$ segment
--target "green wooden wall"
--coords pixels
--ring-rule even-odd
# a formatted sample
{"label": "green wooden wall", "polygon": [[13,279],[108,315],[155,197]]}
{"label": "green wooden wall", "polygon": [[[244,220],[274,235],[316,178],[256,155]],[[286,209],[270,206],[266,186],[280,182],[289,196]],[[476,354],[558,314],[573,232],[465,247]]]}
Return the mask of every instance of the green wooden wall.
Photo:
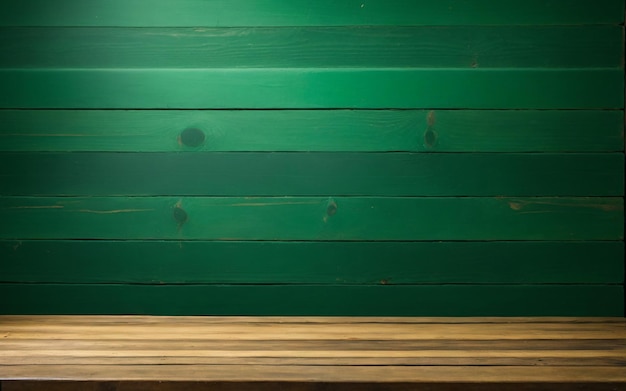
{"label": "green wooden wall", "polygon": [[357,0],[3,0],[0,9],[0,314],[230,314],[235,315],[624,316],[624,0]]}

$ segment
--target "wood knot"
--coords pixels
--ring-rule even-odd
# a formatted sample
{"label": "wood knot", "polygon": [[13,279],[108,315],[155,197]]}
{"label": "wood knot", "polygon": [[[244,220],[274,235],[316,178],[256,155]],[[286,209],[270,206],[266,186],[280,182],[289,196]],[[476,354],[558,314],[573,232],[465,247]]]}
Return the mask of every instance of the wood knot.
{"label": "wood knot", "polygon": [[424,134],[424,146],[427,148],[432,148],[437,144],[438,135],[435,129],[435,125],[436,121],[435,111],[430,110],[427,116],[427,125],[426,130]]}
{"label": "wood knot", "polygon": [[325,223],[326,222],[328,221],[328,218],[333,216],[337,213],[338,207],[335,201],[334,200],[330,200],[326,209],[326,217],[325,215],[323,219]]}
{"label": "wood knot", "polygon": [[436,144],[437,140],[437,134],[433,129],[429,128],[425,131],[424,138],[424,145],[429,148],[431,148]]}
{"label": "wood knot", "polygon": [[187,128],[180,133],[179,140],[183,145],[190,147],[195,147],[199,146],[203,144],[205,140],[205,135],[203,131],[197,128]]}
{"label": "wood knot", "polygon": [[333,201],[328,205],[327,210],[327,214],[328,216],[332,216],[336,214],[337,210],[337,204]]}
{"label": "wood knot", "polygon": [[180,228],[188,219],[188,215],[186,211],[181,207],[179,206],[175,206],[173,212],[173,216],[174,218],[177,222]]}

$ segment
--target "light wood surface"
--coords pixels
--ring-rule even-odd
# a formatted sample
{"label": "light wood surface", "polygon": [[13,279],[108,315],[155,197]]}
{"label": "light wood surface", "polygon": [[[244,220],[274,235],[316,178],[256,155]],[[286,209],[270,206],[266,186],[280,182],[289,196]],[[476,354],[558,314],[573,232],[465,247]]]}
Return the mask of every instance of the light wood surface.
{"label": "light wood surface", "polygon": [[626,318],[503,318],[285,317],[168,317],[120,316],[0,316],[0,379],[7,390],[39,389],[50,381],[82,381],[87,390],[89,382],[192,382],[253,384],[257,382],[266,382],[298,384],[311,382],[420,384],[539,383],[560,389],[567,384],[611,385],[615,390],[626,386]]}

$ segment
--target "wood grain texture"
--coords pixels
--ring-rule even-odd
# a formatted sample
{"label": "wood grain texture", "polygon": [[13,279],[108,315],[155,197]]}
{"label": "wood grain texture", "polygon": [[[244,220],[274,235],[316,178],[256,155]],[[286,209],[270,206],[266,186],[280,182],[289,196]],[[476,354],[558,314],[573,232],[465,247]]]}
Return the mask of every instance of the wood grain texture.
{"label": "wood grain texture", "polygon": [[[41,333],[38,338],[20,338],[33,332],[18,333],[14,338],[10,336],[1,344],[3,364],[7,365],[10,358],[17,355],[25,357],[30,354],[37,355],[39,360],[46,360],[45,350],[52,356],[69,358],[73,353],[77,353],[75,359],[86,359],[89,352],[102,352],[93,360],[106,359],[106,355],[114,351],[125,352],[127,360],[134,358],[149,358],[164,352],[171,352],[172,358],[184,359],[186,355],[198,358],[238,358],[245,357],[261,359],[265,355],[269,358],[284,358],[319,359],[335,348],[335,358],[355,358],[357,352],[361,358],[377,359],[412,358],[493,358],[500,354],[500,358],[507,356],[514,358],[512,352],[519,348],[520,341],[513,339],[500,339],[496,341],[483,339],[456,339],[452,335],[443,345],[441,339],[379,340],[344,339],[338,347],[336,339],[284,340],[213,339],[211,335],[205,338],[199,337],[194,333],[189,339],[168,340],[159,338],[153,339],[137,339],[134,332],[124,339],[105,339],[81,338],[78,334],[74,340],[62,335],[63,345],[73,349],[59,349],[59,343],[42,337],[55,333],[57,329],[48,329],[43,322],[46,333]],[[567,350],[576,351],[583,358],[618,358],[626,353],[626,341],[617,337],[613,339],[586,339],[581,331],[579,339],[556,339],[528,339],[524,341],[525,351],[518,351],[517,357],[521,359],[528,358],[535,354],[550,354],[552,358],[567,358]],[[468,322],[466,326],[480,327],[481,322]],[[32,316],[9,316],[2,317],[24,319]],[[233,321],[226,323],[222,325],[238,325]],[[2,324],[17,324],[13,320]],[[350,327],[351,323],[347,321],[343,327]],[[423,325],[429,322],[425,320],[417,324]],[[121,322],[128,326],[128,319]],[[102,323],[97,320],[94,326]],[[294,352],[301,352],[300,357]],[[490,322],[488,328],[494,327]],[[262,324],[271,322],[258,322]]]}
{"label": "wood grain texture", "polygon": [[567,390],[572,388],[604,391],[621,389],[626,381],[623,369],[626,364],[626,337],[623,318],[493,318],[277,317],[223,317],[1,316],[0,324],[0,379],[4,380],[3,389],[18,391],[31,390],[100,390],[104,389],[176,391],[194,389],[238,390],[244,387],[264,390],[283,389],[298,391],[309,391],[325,388],[368,391],[384,389],[407,390],[423,387],[435,390]]}
{"label": "wood grain texture", "polygon": [[[262,357],[219,352],[207,356],[184,352],[178,354],[163,351],[151,352],[136,351],[120,352],[102,351],[96,350],[88,353],[90,357],[69,353],[64,350],[42,350],[24,355],[18,351],[8,351],[9,357],[0,357],[0,365],[56,365],[60,362],[70,365],[92,366],[105,365],[133,366],[138,365],[211,365],[227,366],[240,364],[244,358],[248,365],[289,366],[320,366],[324,367],[341,366],[428,366],[484,366],[488,365],[501,366],[505,365],[518,366],[564,366],[579,367],[581,371],[591,367],[622,365],[626,363],[624,351],[611,354],[598,353],[594,354],[580,354],[572,358],[563,356],[571,356],[570,352],[558,352],[546,351],[529,357],[516,350],[499,352],[490,356],[469,353],[465,356],[457,357],[458,351],[438,353],[425,352],[421,357],[386,357],[383,351],[376,357],[368,357],[367,352],[361,353],[362,357],[353,357],[354,351],[339,351],[332,357],[301,357],[301,351],[277,352],[268,355],[265,351],[253,352]],[[115,355],[115,359],[99,355]],[[164,352],[169,354],[164,357]],[[74,344],[68,344],[69,348]]]}
{"label": "wood grain texture", "polygon": [[[465,389],[463,383],[504,386],[506,390],[518,389],[523,384],[531,389],[580,389],[587,382],[583,389],[621,389],[626,382],[626,330],[622,318],[412,318],[226,317],[66,316],[0,316],[0,379],[13,390],[24,390],[23,386],[38,387],[63,385],[76,390],[94,389],[138,389],[181,390],[189,384],[171,381],[195,381],[195,385],[232,391],[245,384],[262,389],[314,390],[321,387],[335,389],[337,385],[349,386],[350,390],[411,389],[422,386],[431,389]],[[72,380],[83,383],[49,383],[57,380]],[[36,379],[39,383],[6,381]],[[154,389],[156,380],[162,383]]]}
{"label": "wood grain texture", "polygon": [[[460,382],[532,382],[536,383],[567,382],[571,387],[573,383],[598,382],[618,383],[621,387],[624,381],[623,368],[614,366],[594,367],[586,368],[583,372],[579,366],[547,367],[534,368],[514,366],[499,367],[495,366],[477,367],[464,366],[438,367],[423,366],[418,370],[409,366],[357,366],[328,368],[321,366],[257,366],[235,365],[230,366],[216,365],[171,365],[158,367],[147,365],[126,366],[122,365],[100,365],[93,367],[80,367],[57,365],[10,366],[2,368],[2,376],[7,379],[17,379],[32,380],[36,379],[106,381],[122,380],[127,381],[156,381],[166,378],[171,381],[236,381],[243,377],[252,382],[259,381],[290,382],[299,380],[309,382],[361,382],[376,383],[393,382],[434,383],[444,380],[451,383]],[[20,373],[30,373],[30,377],[21,377]]]}
{"label": "wood grain texture", "polygon": [[[158,111],[130,110],[0,110],[0,151],[91,151],[134,152],[261,151],[280,151],[389,152],[393,151],[434,152],[616,152],[624,150],[623,124],[623,111],[499,110],[241,110],[162,110]],[[205,141],[196,147],[183,144],[180,135],[187,129],[198,129],[204,133]],[[426,143],[426,137],[430,132],[434,142]]]}
{"label": "wood grain texture", "polygon": [[166,153],[79,153],[0,153],[0,176],[4,185],[0,195],[62,195],[101,196],[105,195],[178,196],[439,196],[619,196],[624,194],[624,157],[623,153],[581,154],[494,154],[324,153],[233,153],[184,154]]}
{"label": "wood grain texture", "polygon": [[0,70],[0,81],[5,91],[0,97],[0,108],[106,108],[110,109],[147,108],[239,108],[269,109],[310,108],[406,108],[551,109],[622,109],[624,102],[623,90],[624,84],[623,71],[619,69],[435,69],[388,69],[336,68],[330,69],[290,68],[286,69],[158,69]]}
{"label": "wood grain texture", "polygon": [[4,56],[0,66],[4,68],[290,68],[342,67],[363,68],[443,67],[450,68],[587,68],[621,68],[623,53],[622,29],[616,25],[583,26],[503,26],[409,27],[405,26],[230,28],[3,28],[0,37],[0,51]]}
{"label": "wood grain texture", "polygon": [[4,282],[93,283],[260,283],[373,284],[456,283],[624,283],[624,244],[620,242],[261,242],[131,241],[27,241],[0,241],[0,274]]}
{"label": "wood grain texture", "polygon": [[[223,382],[215,381],[206,382],[180,381],[103,381],[94,382],[58,380],[52,381],[22,380],[18,381],[3,381],[3,391],[101,391],[106,390],[127,391],[206,391],[208,386],[213,391],[233,391],[246,390],[271,391],[275,390],[288,391],[318,391],[322,388],[337,391],[413,391],[418,386],[414,383],[406,382],[385,383],[349,382],[334,383],[326,382],[302,382],[290,381],[276,382],[268,381],[252,382],[230,381]],[[430,390],[449,391],[534,391],[539,389],[554,391],[570,391],[573,386],[571,382],[552,382],[548,383],[539,381],[525,382],[486,383],[474,382],[457,382],[421,382],[418,387]],[[589,391],[613,391],[623,389],[623,384],[619,382],[600,382],[578,381],[574,387],[578,389]]]}
{"label": "wood grain texture", "polygon": [[[252,285],[189,285],[55,284],[18,284],[2,283],[0,287],[0,296],[20,299],[0,302],[0,314],[69,314],[74,315],[83,314],[206,315],[241,315],[362,316],[624,316],[624,289],[622,285],[558,285],[388,285]],[[272,327],[262,328],[252,326],[256,332],[245,339],[290,339],[313,338],[310,330],[302,329],[300,333],[295,329],[288,333]],[[612,334],[608,331],[596,334],[599,339],[615,338],[615,332],[623,332],[623,326],[616,326]],[[30,333],[24,333],[21,338],[37,338],[44,330],[35,326]],[[344,338],[354,333],[351,329],[337,328],[335,338]],[[136,330],[140,338],[157,338],[144,328]],[[411,330],[404,333],[395,332],[393,339],[411,339]],[[131,336],[126,332],[110,338],[122,339]],[[96,329],[92,338],[99,339],[104,338]],[[159,338],[174,338],[169,330]],[[224,339],[224,332],[218,332],[212,338]],[[188,338],[192,335],[181,328],[178,332]],[[77,335],[67,332],[65,339],[75,339]],[[60,338],[60,327],[55,330],[54,338]],[[332,338],[327,333],[318,339]],[[231,325],[228,330],[235,333],[236,329]],[[557,327],[553,333],[562,333]],[[9,335],[17,335],[12,330]]]}
{"label": "wood grain texture", "polygon": [[146,239],[265,240],[623,240],[623,198],[581,197],[482,198],[464,197],[459,198],[347,197],[245,197],[190,197],[186,198],[162,197],[4,197],[0,211],[0,239]]}
{"label": "wood grain texture", "polygon": [[181,0],[174,2],[163,0],[152,1],[147,9],[143,0],[126,0],[92,1],[87,4],[79,0],[59,0],[53,5],[43,0],[4,0],[0,16],[0,25],[7,26],[230,26],[359,25],[455,25],[564,24],[617,24],[623,21],[624,3],[618,0],[600,0],[592,2],[547,2],[540,0],[517,0],[494,4],[491,0],[474,0],[469,2],[461,0],[395,0],[341,1],[325,0],[313,2],[302,0],[293,0],[286,4],[280,0]]}

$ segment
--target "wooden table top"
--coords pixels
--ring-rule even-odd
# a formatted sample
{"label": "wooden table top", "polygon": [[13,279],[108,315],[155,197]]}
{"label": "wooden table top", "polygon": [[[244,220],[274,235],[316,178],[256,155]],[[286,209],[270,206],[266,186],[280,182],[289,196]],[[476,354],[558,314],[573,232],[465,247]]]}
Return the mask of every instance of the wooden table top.
{"label": "wooden table top", "polygon": [[207,317],[91,316],[0,316],[0,376],[6,390],[19,389],[15,380],[46,381],[208,382],[381,383],[449,383],[539,383],[564,385],[578,383],[626,385],[626,318],[431,318]]}

